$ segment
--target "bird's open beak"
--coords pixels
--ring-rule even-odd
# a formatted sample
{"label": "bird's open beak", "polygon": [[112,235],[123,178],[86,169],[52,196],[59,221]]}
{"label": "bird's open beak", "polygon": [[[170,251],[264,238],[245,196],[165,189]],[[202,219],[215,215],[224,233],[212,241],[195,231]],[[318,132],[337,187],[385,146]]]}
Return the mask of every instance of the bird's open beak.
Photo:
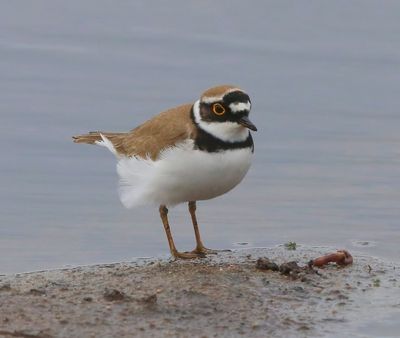
{"label": "bird's open beak", "polygon": [[242,116],[238,121],[238,123],[247,128],[254,131],[257,131],[257,129],[256,127],[250,120],[247,116]]}

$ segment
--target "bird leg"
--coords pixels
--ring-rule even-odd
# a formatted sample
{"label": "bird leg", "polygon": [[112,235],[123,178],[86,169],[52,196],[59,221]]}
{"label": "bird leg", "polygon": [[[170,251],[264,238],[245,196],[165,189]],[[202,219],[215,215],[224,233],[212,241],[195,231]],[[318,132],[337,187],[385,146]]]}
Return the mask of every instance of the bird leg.
{"label": "bird leg", "polygon": [[171,253],[173,257],[177,258],[186,259],[192,259],[202,257],[205,255],[200,253],[194,252],[178,252],[175,246],[173,238],[171,232],[168,220],[168,210],[166,206],[164,205],[160,205],[159,209],[160,215],[161,218],[163,223]]}
{"label": "bird leg", "polygon": [[195,211],[196,213],[196,201],[190,201],[189,203],[188,201],[189,212],[190,212],[193,225],[196,239],[196,247],[192,252],[192,253],[203,254],[216,254],[217,252],[216,250],[212,250],[205,247],[204,246],[201,239],[196,216]]}

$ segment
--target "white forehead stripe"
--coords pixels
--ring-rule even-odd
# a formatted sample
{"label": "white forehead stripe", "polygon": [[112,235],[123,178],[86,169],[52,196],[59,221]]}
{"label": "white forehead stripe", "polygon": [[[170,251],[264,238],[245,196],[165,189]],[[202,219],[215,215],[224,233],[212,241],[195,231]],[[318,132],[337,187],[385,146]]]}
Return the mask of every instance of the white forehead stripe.
{"label": "white forehead stripe", "polygon": [[206,97],[208,96],[203,97],[201,101],[208,104],[211,103],[221,101],[226,94],[236,91],[241,91],[242,93],[242,90],[238,88],[231,88],[223,93],[222,95],[218,96]]}
{"label": "white forehead stripe", "polygon": [[201,101],[197,100],[194,105],[193,110],[195,121],[201,129],[221,140],[227,142],[241,142],[246,140],[249,134],[249,130],[246,128],[235,122],[228,121],[224,122],[207,122],[202,120],[200,114],[200,102]]}
{"label": "white forehead stripe", "polygon": [[249,101],[245,102],[247,103],[241,102],[237,102],[229,104],[229,107],[232,113],[235,113],[241,111],[250,111],[251,105]]}

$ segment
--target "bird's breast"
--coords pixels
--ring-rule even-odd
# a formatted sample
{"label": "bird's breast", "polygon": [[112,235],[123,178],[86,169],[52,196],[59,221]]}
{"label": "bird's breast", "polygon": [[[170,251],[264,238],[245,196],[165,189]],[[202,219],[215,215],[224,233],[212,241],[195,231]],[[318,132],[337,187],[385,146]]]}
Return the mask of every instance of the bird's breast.
{"label": "bird's breast", "polygon": [[198,149],[186,149],[177,147],[169,149],[165,152],[160,160],[159,167],[159,178],[164,177],[163,182],[157,181],[161,191],[168,195],[170,200],[175,201],[172,204],[193,200],[203,200],[213,198],[227,192],[240,183],[250,167],[252,156],[252,147],[227,150],[216,152],[209,152]]}
{"label": "bird's breast", "polygon": [[142,204],[164,204],[170,206],[189,201],[204,200],[214,198],[227,192],[239,184],[249,169],[253,154],[251,147],[212,152],[205,151],[195,148],[193,140],[188,140],[176,146],[164,149],[157,160],[134,158],[125,158],[120,160],[118,166],[118,172],[120,176],[120,194],[121,200],[125,206],[130,207]]}

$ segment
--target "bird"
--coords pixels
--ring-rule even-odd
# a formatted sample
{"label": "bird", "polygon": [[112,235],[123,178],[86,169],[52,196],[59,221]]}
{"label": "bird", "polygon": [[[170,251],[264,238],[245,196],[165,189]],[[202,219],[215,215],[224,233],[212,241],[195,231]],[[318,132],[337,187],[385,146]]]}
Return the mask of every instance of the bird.
{"label": "bird", "polygon": [[[201,238],[196,213],[196,202],[211,199],[226,193],[239,184],[249,170],[254,153],[254,145],[251,131],[258,131],[249,118],[252,103],[248,94],[237,86],[231,85],[220,85],[207,89],[194,103],[184,104],[160,113],[137,127],[127,132],[107,132],[97,131],[72,137],[74,142],[100,145],[105,147],[117,157],[117,172],[119,176],[119,197],[126,209],[149,204],[158,206],[161,220],[165,230],[171,255],[176,259],[192,259],[204,257],[218,251],[205,248]],[[196,246],[194,250],[189,252],[179,252],[175,246],[168,218],[168,209],[180,203],[187,203],[195,234]]]}

